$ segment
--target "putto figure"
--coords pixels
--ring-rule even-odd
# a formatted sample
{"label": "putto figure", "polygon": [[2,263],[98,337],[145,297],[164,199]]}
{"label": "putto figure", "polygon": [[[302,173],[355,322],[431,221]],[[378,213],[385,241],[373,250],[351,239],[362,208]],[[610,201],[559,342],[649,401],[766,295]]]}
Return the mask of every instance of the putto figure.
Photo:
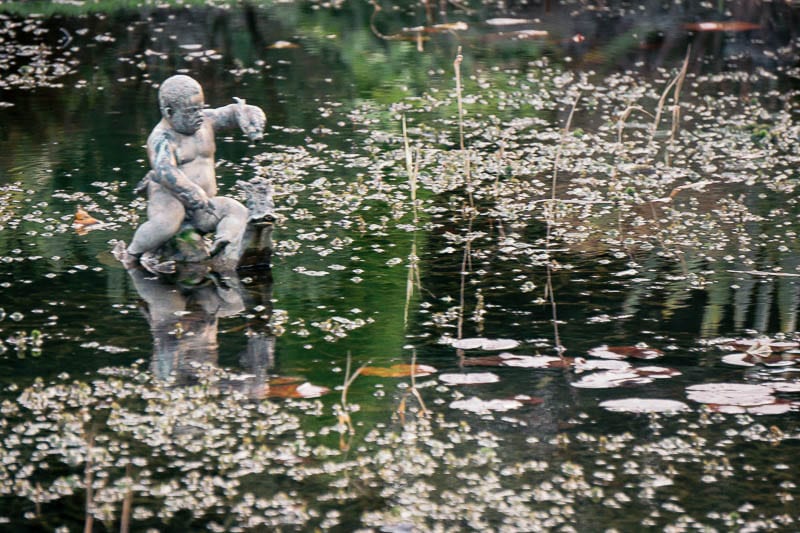
{"label": "putto figure", "polygon": [[235,199],[217,195],[214,154],[216,147],[214,137],[216,132],[239,126],[252,141],[262,139],[266,116],[262,109],[235,98],[236,103],[214,109],[204,109],[204,93],[198,82],[189,76],[175,75],[164,81],[159,90],[159,102],[162,118],[152,131],[147,140],[147,154],[152,169],[138,186],[147,191],[147,221],[137,229],[129,247],[119,242],[114,253],[128,269],[140,263],[149,270],[160,272],[171,272],[175,264],[161,252],[170,239],[188,225],[202,234],[214,234],[213,242],[208,250],[208,256],[217,258],[228,268],[235,268],[242,254],[243,241],[249,218],[248,209]]}

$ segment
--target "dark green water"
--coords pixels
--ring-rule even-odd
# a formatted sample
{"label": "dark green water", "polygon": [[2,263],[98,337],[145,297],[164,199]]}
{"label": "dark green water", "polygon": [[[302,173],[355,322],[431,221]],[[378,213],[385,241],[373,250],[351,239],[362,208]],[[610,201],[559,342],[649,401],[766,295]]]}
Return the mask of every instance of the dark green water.
{"label": "dark green water", "polygon": [[[318,514],[283,524],[286,529],[462,530],[603,529],[798,529],[798,368],[790,350],[782,366],[726,364],[730,338],[796,341],[800,291],[797,208],[800,66],[800,13],[789,6],[731,2],[712,7],[624,3],[595,11],[575,4],[447,9],[447,16],[413,5],[374,12],[371,4],[348,2],[336,7],[312,3],[221,7],[148,7],[89,14],[5,15],[0,20],[4,66],[0,114],[0,381],[3,399],[13,403],[37,377],[46,383],[96,379],[101,368],[134,366],[159,379],[177,372],[179,386],[197,382],[196,364],[209,363],[246,376],[229,387],[257,399],[277,377],[297,377],[334,390],[343,381],[348,353],[354,367],[417,362],[437,368],[419,390],[438,425],[431,442],[461,426],[467,465],[386,475],[375,489],[364,465],[326,476],[243,476],[241,488],[277,502],[282,490]],[[191,74],[204,86],[207,104],[222,107],[235,95],[266,109],[269,125],[265,141],[253,146],[235,132],[217,139],[220,191],[238,196],[235,181],[260,173],[276,183],[275,252],[271,272],[244,272],[227,287],[175,285],[126,273],[109,253],[116,239],[129,240],[145,209],[132,188],[147,170],[143,145],[158,116],[156,83],[177,71]],[[379,471],[383,446],[399,466],[416,462],[369,432],[404,434],[397,421],[409,379],[359,376],[348,391],[355,431],[350,449],[332,460],[345,465],[363,455]],[[633,370],[655,364],[666,378],[634,374],[597,388],[584,384],[590,369],[498,366],[497,353],[588,359],[601,346],[654,347],[661,355],[652,361],[627,358]],[[84,524],[82,493],[37,508],[14,481],[20,470],[4,469],[0,527],[50,530],[61,524],[77,530]],[[691,59],[680,103],[683,119],[674,152],[667,146],[673,109],[668,99],[651,161],[646,141],[660,95],[689,50]],[[207,513],[139,517],[138,526],[201,529],[219,521],[224,529],[248,523],[234,496]],[[299,416],[311,444],[339,449],[334,412],[338,391],[322,397],[322,414]],[[617,413],[599,403],[626,398],[684,401],[687,410],[677,415]],[[412,150],[419,148],[418,222],[414,224],[400,123],[405,113]],[[464,179],[453,63],[461,46],[466,136],[473,182]],[[720,395],[696,401],[687,387],[709,383],[762,387],[752,402]],[[471,413],[452,404],[461,399],[511,400],[520,394],[537,398],[507,411]],[[564,203],[549,239],[545,206],[556,160],[561,162],[556,193]],[[466,21],[468,29],[402,33],[412,40],[381,38],[415,26]],[[453,347],[457,338],[511,339],[503,350]],[[631,151],[614,155],[618,119],[628,106],[642,106],[649,114],[632,111],[622,134]],[[83,235],[71,225],[79,206],[107,224]],[[452,386],[442,374],[471,375],[489,371],[497,382]],[[701,32],[692,23],[747,21],[755,27]],[[26,420],[9,415],[1,429],[8,451],[15,448],[10,428]],[[119,528],[119,513],[95,522],[97,530]],[[568,136],[561,136],[577,91],[581,95]],[[502,473],[527,461],[547,461],[548,467]],[[675,210],[649,203],[675,192]],[[142,495],[133,505],[158,510],[158,500]],[[700,192],[675,186],[710,181]],[[30,478],[47,485],[53,476],[40,472]],[[331,486],[353,491],[330,498]],[[420,279],[409,293],[409,270]],[[513,33],[530,28],[547,35]]]}

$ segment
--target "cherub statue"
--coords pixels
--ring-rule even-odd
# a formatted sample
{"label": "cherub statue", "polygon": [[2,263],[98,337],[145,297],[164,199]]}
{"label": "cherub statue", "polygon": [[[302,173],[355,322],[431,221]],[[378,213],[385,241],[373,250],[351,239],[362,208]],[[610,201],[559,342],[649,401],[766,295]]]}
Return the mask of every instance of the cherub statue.
{"label": "cherub statue", "polygon": [[214,154],[216,149],[214,137],[216,132],[239,126],[249,139],[254,141],[262,138],[266,117],[262,109],[235,98],[236,103],[214,109],[204,109],[204,93],[198,82],[187,75],[175,75],[164,81],[159,90],[159,102],[162,118],[152,131],[147,140],[147,154],[152,169],[138,186],[148,192],[147,221],[137,229],[127,250],[124,243],[118,243],[114,253],[128,269],[141,262],[149,271],[168,272],[175,266],[161,261],[158,251],[187,224],[203,234],[214,234],[213,242],[208,252],[211,257],[218,256],[227,268],[235,268],[242,253],[243,239],[249,218],[248,209],[235,199],[217,195]]}

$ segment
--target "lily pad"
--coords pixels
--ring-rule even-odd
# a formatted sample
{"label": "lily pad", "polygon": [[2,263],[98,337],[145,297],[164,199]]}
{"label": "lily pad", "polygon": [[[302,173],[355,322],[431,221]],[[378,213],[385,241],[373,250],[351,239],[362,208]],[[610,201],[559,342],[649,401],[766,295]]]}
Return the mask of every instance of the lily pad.
{"label": "lily pad", "polygon": [[632,385],[646,384],[652,382],[654,378],[644,377],[631,370],[620,370],[618,371],[608,371],[592,373],[575,382],[571,383],[572,386],[578,388],[613,388]]}
{"label": "lily pad", "polygon": [[500,366],[531,368],[547,368],[561,361],[559,357],[545,356],[539,356],[517,355],[506,353],[498,354],[500,355],[472,358],[466,358],[463,363],[464,366],[481,366],[502,367]]}
{"label": "lily pad", "polygon": [[453,409],[465,410],[479,414],[485,414],[498,411],[506,411],[522,407],[523,403],[518,400],[510,399],[512,400],[503,399],[483,400],[475,397],[465,400],[458,400],[450,403],[449,407]]}
{"label": "lily pad", "polygon": [[607,410],[615,412],[642,413],[675,413],[689,410],[689,406],[682,402],[673,400],[659,399],[631,398],[611,400],[601,402],[599,405]]}
{"label": "lily pad", "polygon": [[499,382],[499,376],[489,372],[485,372],[481,373],[472,373],[456,374],[452,373],[448,374],[441,374],[439,377],[440,381],[450,385],[464,385],[483,384]]}
{"label": "lily pad", "polygon": [[751,366],[761,365],[773,367],[793,366],[797,363],[794,356],[789,356],[771,353],[765,357],[749,353],[744,353],[738,352],[723,356],[721,361],[727,364],[738,366],[753,367]]}
{"label": "lily pad", "polygon": [[774,403],[776,398],[773,394],[773,389],[766,385],[734,383],[708,383],[689,386],[686,390],[688,398],[699,403],[732,406],[754,406]]}
{"label": "lily pad", "polygon": [[722,357],[722,362],[732,365],[737,366],[751,367],[756,365],[758,363],[757,358],[749,354],[737,352],[737,353],[728,354]]}
{"label": "lily pad", "polygon": [[624,359],[629,358],[649,360],[663,356],[663,352],[657,349],[644,346],[612,346],[603,345],[589,350],[588,354],[595,357],[606,359]]}
{"label": "lily pad", "polygon": [[774,382],[767,384],[770,388],[777,392],[790,393],[800,393],[800,382]]}
{"label": "lily pad", "polygon": [[591,359],[587,360],[582,358],[576,358],[574,362],[574,367],[576,372],[599,370],[603,370],[624,371],[629,369],[633,366],[629,363],[624,361],[611,359]]}
{"label": "lily pad", "polygon": [[479,349],[487,351],[502,350],[508,350],[513,349],[519,346],[519,342],[512,339],[500,339],[472,338],[465,339],[460,339],[452,341],[451,345],[455,348],[465,350]]}
{"label": "lily pad", "polygon": [[798,348],[800,344],[789,341],[781,341],[773,340],[765,337],[754,339],[736,339],[726,344],[733,349],[752,354],[768,355],[774,352],[781,352],[792,349]]}
{"label": "lily pad", "polygon": [[668,378],[681,375],[681,372],[675,369],[671,368],[655,366],[645,366],[641,367],[637,367],[634,372],[643,377],[650,377],[658,379]]}

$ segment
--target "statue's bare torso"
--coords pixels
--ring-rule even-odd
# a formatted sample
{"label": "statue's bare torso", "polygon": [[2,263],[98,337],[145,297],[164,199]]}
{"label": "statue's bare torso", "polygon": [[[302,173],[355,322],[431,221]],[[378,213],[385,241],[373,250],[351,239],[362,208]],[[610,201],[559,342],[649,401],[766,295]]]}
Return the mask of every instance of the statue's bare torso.
{"label": "statue's bare torso", "polygon": [[148,138],[147,147],[148,156],[152,168],[157,168],[158,150],[163,147],[163,143],[168,143],[174,159],[174,165],[193,183],[200,187],[209,198],[217,195],[217,185],[215,171],[215,148],[214,131],[211,119],[205,119],[197,132],[190,136],[185,135],[175,132],[164,119],[153,130]]}

